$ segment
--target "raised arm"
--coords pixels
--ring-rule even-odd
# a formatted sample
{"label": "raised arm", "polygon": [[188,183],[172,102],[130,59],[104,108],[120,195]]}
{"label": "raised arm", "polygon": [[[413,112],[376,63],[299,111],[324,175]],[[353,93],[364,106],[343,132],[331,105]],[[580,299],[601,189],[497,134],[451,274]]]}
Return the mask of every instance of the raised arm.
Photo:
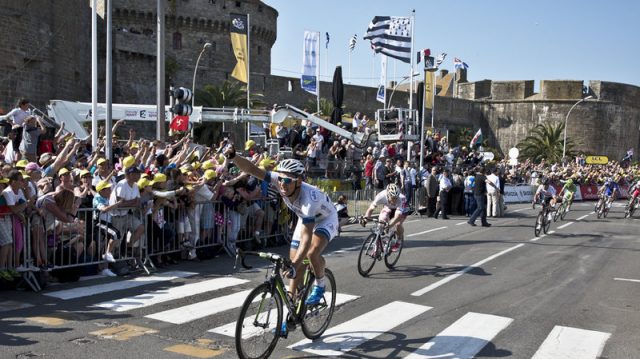
{"label": "raised arm", "polygon": [[266,171],[261,169],[254,164],[249,160],[245,158],[240,156],[236,156],[235,150],[233,146],[228,146],[224,153],[225,157],[236,165],[240,170],[249,174],[261,180],[265,178]]}

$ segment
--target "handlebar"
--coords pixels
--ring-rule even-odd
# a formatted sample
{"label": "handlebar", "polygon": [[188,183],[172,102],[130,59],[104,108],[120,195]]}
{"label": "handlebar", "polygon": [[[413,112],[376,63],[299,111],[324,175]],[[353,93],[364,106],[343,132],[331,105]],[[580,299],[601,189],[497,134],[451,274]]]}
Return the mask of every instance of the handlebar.
{"label": "handlebar", "polygon": [[245,260],[246,256],[257,256],[261,258],[266,259],[270,261],[275,264],[280,264],[286,267],[290,267],[292,264],[291,260],[278,254],[269,252],[249,251],[244,251],[238,248],[236,250],[236,261],[235,259],[234,269],[236,269],[238,260],[239,258],[241,261],[241,266],[245,269],[252,269],[252,266],[246,265]]}
{"label": "handlebar", "polygon": [[379,224],[388,225],[388,222],[386,221],[379,220],[378,218],[374,217],[368,217],[360,216],[359,215],[358,220],[364,227],[365,221],[370,221],[374,223]]}

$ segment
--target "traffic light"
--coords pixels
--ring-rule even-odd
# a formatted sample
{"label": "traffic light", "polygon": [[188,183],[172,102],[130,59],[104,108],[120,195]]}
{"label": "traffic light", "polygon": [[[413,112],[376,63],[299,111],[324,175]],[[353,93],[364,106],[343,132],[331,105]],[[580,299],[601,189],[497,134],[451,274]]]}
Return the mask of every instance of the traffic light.
{"label": "traffic light", "polygon": [[176,101],[175,105],[171,108],[171,112],[179,116],[187,116],[191,115],[193,109],[190,102],[192,98],[193,94],[191,90],[183,87],[178,88],[173,90],[172,95]]}

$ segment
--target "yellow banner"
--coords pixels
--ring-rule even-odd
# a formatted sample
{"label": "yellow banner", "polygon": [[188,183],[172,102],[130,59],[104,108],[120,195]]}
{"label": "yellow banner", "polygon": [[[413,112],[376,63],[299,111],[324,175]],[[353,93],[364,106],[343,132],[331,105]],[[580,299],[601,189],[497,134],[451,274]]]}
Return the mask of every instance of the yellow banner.
{"label": "yellow banner", "polygon": [[426,73],[425,84],[425,96],[424,100],[425,108],[429,110],[433,108],[433,94],[434,82],[435,72],[428,72]]}
{"label": "yellow banner", "polygon": [[231,74],[232,76],[242,82],[247,83],[247,35],[245,34],[231,32],[231,41],[234,53],[237,60],[237,63]]}
{"label": "yellow banner", "polygon": [[585,158],[587,164],[607,164],[608,162],[608,157],[604,156],[587,156],[586,159]]}

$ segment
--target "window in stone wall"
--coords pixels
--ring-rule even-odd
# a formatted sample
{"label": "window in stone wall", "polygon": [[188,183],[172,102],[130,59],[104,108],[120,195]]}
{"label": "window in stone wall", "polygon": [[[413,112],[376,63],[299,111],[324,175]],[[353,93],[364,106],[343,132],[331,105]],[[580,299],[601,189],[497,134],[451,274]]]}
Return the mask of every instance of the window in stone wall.
{"label": "window in stone wall", "polygon": [[181,33],[177,32],[176,32],[174,33],[173,34],[173,48],[174,50],[178,50],[182,49],[182,37]]}
{"label": "window in stone wall", "polygon": [[263,12],[263,7],[264,6],[260,5],[258,7],[258,12]]}
{"label": "window in stone wall", "polygon": [[262,48],[261,46],[257,46],[257,54],[260,55],[262,54]]}
{"label": "window in stone wall", "polygon": [[242,4],[241,1],[235,1],[236,8],[237,6],[238,8],[241,7]]}

